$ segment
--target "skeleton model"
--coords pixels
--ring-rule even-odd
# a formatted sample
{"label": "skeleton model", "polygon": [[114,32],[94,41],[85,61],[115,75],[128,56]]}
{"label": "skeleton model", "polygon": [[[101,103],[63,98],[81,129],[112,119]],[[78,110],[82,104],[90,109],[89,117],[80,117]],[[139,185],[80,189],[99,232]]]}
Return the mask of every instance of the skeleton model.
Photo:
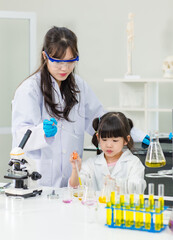
{"label": "skeleton model", "polygon": [[133,13],[129,13],[128,16],[128,20],[129,20],[127,24],[127,66],[128,70],[127,71],[127,75],[132,75],[132,51],[134,47],[134,15]]}
{"label": "skeleton model", "polygon": [[163,73],[163,77],[166,78],[173,78],[173,56],[170,56],[166,57],[163,63],[163,68],[162,66]]}

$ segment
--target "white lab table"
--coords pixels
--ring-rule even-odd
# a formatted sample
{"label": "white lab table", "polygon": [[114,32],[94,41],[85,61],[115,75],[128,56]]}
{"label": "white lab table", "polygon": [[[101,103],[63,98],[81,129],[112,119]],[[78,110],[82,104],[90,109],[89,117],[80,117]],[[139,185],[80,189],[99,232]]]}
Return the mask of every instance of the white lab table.
{"label": "white lab table", "polygon": [[[76,200],[69,204],[63,203],[61,198],[59,199],[48,199],[46,194],[50,194],[52,190],[51,188],[44,188],[41,196],[38,196],[22,200],[23,199],[16,199],[7,197],[1,194],[0,197],[0,239],[13,240],[65,240],[91,240],[95,239],[102,240],[150,240],[173,240],[173,235],[168,227],[161,233],[152,233],[120,229],[112,229],[104,225],[106,220],[106,212],[104,205],[100,204],[97,211],[90,210],[85,206],[82,205],[80,201]],[[59,192],[61,197],[61,189],[57,189],[56,192]],[[90,218],[93,212],[94,211],[94,218]],[[170,213],[168,212],[167,219]]]}

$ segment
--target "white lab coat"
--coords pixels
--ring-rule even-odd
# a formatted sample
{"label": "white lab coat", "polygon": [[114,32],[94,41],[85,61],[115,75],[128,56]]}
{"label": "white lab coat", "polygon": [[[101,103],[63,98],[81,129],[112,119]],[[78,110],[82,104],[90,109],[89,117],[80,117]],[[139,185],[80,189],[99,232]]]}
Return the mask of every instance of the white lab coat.
{"label": "white lab coat", "polygon": [[[51,119],[44,105],[44,99],[40,87],[40,71],[23,82],[16,90],[14,99],[12,102],[12,124],[13,146],[14,147],[18,146],[23,136],[27,129],[31,129],[32,133],[24,148],[30,158],[35,159],[38,171],[43,175],[40,181],[40,185],[59,187],[67,186],[68,180],[71,174],[71,165],[69,162],[70,155],[73,151],[77,151],[82,158],[84,135],[85,130],[91,135],[93,135],[94,131],[92,127],[92,122],[95,117],[102,116],[105,112],[103,107],[85,81],[82,80],[79,76],[75,75],[75,81],[79,88],[80,92],[78,96],[79,103],[74,106],[70,112],[69,117],[72,122],[69,122],[65,120],[58,120],[58,132],[54,137],[48,138],[45,137],[43,129],[43,119]],[[55,102],[60,104],[62,110],[64,106],[64,101],[62,98],[58,84],[53,77],[51,77],[52,83],[55,89]],[[145,135],[142,131],[133,129],[134,141],[142,141]]]}
{"label": "white lab coat", "polygon": [[[69,161],[70,155],[73,151],[77,151],[82,158],[84,135],[85,129],[89,134],[93,135],[94,131],[92,127],[92,122],[95,117],[102,116],[105,112],[101,104],[87,84],[79,76],[75,76],[75,79],[80,91],[80,97],[78,93],[79,104],[75,105],[70,111],[69,118],[74,122],[69,122],[65,120],[58,120],[58,133],[53,137],[49,138],[45,138],[43,127],[43,119],[51,119],[45,108],[43,96],[40,89],[40,73],[37,73],[22,83],[16,91],[14,99],[12,103],[12,123],[13,147],[18,146],[23,136],[27,129],[31,129],[32,133],[24,148],[30,158],[35,159],[38,171],[42,174],[42,178],[40,181],[40,185],[59,187],[67,186],[68,180],[71,174],[71,165]],[[61,96],[59,87],[56,81],[51,77],[55,89],[57,93],[55,96],[55,101],[60,103],[63,110],[64,101]]]}
{"label": "white lab coat", "polygon": [[[117,162],[113,169],[112,173],[110,173],[107,164],[106,160],[103,153],[94,157],[92,157],[82,162],[82,167],[80,172],[80,176],[82,181],[85,182],[88,175],[90,175],[93,181],[93,185],[95,190],[100,192],[102,188],[104,183],[104,177],[109,175],[112,177],[110,178],[119,179],[125,179],[132,183],[132,181],[135,185],[140,179],[144,179],[144,169],[145,169],[139,158],[132,154],[130,150],[126,149],[123,153]],[[145,181],[144,184],[146,186]]]}

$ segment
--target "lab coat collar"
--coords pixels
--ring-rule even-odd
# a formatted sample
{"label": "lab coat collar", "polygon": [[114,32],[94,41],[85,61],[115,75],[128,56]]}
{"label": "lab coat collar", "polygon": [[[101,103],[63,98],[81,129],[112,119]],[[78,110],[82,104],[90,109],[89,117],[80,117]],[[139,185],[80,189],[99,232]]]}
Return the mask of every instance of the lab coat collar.
{"label": "lab coat collar", "polygon": [[51,77],[52,84],[54,88],[58,87],[59,89],[59,86],[57,82],[51,74],[50,75],[50,79]]}
{"label": "lab coat collar", "polygon": [[[59,86],[57,82],[50,73],[50,77],[52,82],[53,87],[55,90],[57,94],[55,94],[55,102],[58,103],[62,103],[60,104],[64,103],[64,99],[62,97]],[[57,95],[58,93],[58,97],[57,99]]]}
{"label": "lab coat collar", "polygon": [[107,164],[106,160],[104,156],[104,155],[103,151],[101,154],[97,156],[95,163],[96,164],[100,165]]}
{"label": "lab coat collar", "polygon": [[121,172],[124,167],[124,164],[126,164],[126,162],[130,160],[128,157],[131,153],[128,149],[124,149],[123,152],[123,153],[117,162],[111,174],[112,177],[116,176],[119,172]]}

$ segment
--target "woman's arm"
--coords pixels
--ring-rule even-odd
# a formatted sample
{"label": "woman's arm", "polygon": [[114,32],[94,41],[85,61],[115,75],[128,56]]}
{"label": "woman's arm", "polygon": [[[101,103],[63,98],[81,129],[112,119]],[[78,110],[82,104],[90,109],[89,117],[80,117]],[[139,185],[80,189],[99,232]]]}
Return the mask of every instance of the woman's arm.
{"label": "woman's arm", "polygon": [[12,103],[12,125],[13,143],[13,147],[18,146],[21,140],[27,129],[30,129],[32,132],[30,137],[25,147],[25,151],[30,151],[42,148],[48,145],[51,140],[49,138],[48,142],[43,131],[42,114],[42,104],[44,104],[42,101],[42,97],[40,92],[38,90],[38,86],[34,80],[36,79],[29,79],[25,81],[24,81],[16,91],[14,99]]}

